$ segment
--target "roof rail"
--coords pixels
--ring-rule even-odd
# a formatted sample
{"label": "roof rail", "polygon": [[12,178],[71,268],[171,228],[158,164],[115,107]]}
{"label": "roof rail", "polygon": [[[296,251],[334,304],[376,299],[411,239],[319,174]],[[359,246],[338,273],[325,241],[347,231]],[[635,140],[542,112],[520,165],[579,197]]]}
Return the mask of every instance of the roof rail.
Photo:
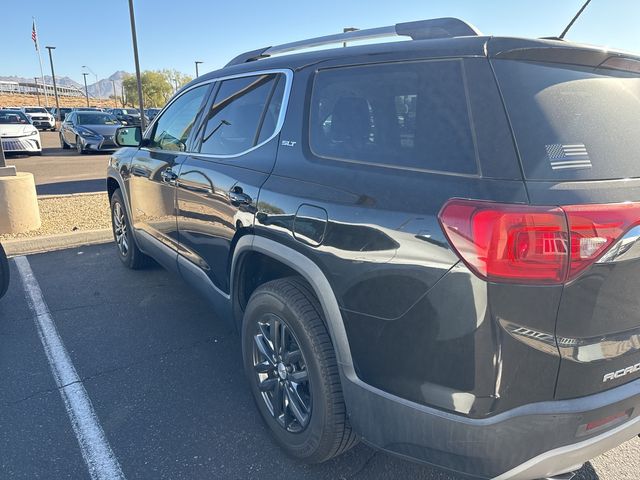
{"label": "roof rail", "polygon": [[476,36],[481,34],[473,25],[456,18],[446,17],[412,22],[400,23],[390,26],[359,30],[308,39],[259,49],[244,53],[231,60],[226,66],[230,66],[257,60],[276,54],[286,53],[309,48],[332,44],[397,36],[407,36],[414,40],[458,37],[459,36]]}

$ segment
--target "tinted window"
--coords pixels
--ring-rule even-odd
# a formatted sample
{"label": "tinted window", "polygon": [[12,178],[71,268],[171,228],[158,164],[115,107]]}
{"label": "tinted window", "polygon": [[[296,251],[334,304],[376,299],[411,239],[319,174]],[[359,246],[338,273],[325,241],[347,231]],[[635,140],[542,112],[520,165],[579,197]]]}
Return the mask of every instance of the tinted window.
{"label": "tinted window", "polygon": [[163,113],[158,119],[154,126],[151,143],[151,147],[165,150],[180,151],[185,151],[188,137],[194,124],[205,95],[208,89],[209,85],[202,85],[188,91],[175,100]]}
{"label": "tinted window", "polygon": [[512,123],[526,178],[538,180],[577,179],[608,179],[640,176],[637,155],[640,150],[640,75],[626,72],[555,64],[530,63],[510,60],[496,60],[494,65],[510,119]]}
{"label": "tinted window", "polygon": [[283,75],[273,74],[259,76],[245,77],[227,80],[222,82],[214,101],[208,111],[200,151],[203,153],[221,155],[232,155],[241,153],[270,137],[275,131],[285,83]]}
{"label": "tinted window", "polygon": [[310,124],[310,142],[312,151],[319,156],[337,159],[411,168],[470,174],[477,174],[477,164],[461,61],[457,60],[400,63],[322,70],[316,76],[311,103]]}

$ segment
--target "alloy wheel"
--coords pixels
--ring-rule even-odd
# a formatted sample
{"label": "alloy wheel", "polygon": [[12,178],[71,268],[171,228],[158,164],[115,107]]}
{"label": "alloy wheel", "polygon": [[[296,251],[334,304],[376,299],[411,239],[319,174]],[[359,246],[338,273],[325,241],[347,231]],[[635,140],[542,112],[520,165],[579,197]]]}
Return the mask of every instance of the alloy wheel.
{"label": "alloy wheel", "polygon": [[120,252],[123,257],[126,257],[129,250],[127,224],[124,210],[121,204],[116,202],[113,207],[113,226],[117,244]]}
{"label": "alloy wheel", "polygon": [[305,361],[297,340],[292,330],[281,318],[276,315],[270,313],[264,315],[257,324],[257,332],[254,336],[253,349],[253,364],[261,396],[273,418],[287,431],[293,433],[302,432],[307,426],[311,417],[312,408],[310,383]]}

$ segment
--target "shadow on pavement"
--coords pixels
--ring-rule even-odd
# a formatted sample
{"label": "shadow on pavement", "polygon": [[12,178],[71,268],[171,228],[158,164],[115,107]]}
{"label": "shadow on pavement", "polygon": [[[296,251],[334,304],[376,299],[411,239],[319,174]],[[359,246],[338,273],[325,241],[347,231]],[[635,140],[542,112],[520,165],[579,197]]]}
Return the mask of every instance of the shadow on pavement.
{"label": "shadow on pavement", "polygon": [[36,185],[36,189],[37,195],[49,195],[68,194],[83,193],[106,192],[106,180],[101,178],[102,179],[80,180]]}
{"label": "shadow on pavement", "polygon": [[601,480],[598,474],[595,470],[590,462],[586,462],[580,470],[577,471],[575,476],[572,480]]}

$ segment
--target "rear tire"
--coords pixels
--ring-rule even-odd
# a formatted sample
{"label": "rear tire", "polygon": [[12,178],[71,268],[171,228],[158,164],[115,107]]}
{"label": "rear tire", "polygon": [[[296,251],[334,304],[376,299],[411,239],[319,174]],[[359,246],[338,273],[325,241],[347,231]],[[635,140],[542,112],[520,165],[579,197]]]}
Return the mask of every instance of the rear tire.
{"label": "rear tire", "polygon": [[309,463],[320,463],[345,452],[355,445],[358,440],[349,423],[343,397],[335,351],[323,320],[320,306],[309,286],[296,276],[272,281],[261,286],[252,294],[245,311],[242,329],[243,360],[244,366],[257,407],[278,444],[291,456]]}
{"label": "rear tire", "polygon": [[0,298],[2,298],[6,293],[8,289],[10,278],[10,273],[8,261],[4,249],[0,243]]}
{"label": "rear tire", "polygon": [[132,233],[129,219],[122,196],[121,189],[116,189],[111,198],[111,211],[112,229],[118,252],[119,258],[127,268],[135,270],[144,268],[149,262],[149,257],[140,251],[136,243]]}

